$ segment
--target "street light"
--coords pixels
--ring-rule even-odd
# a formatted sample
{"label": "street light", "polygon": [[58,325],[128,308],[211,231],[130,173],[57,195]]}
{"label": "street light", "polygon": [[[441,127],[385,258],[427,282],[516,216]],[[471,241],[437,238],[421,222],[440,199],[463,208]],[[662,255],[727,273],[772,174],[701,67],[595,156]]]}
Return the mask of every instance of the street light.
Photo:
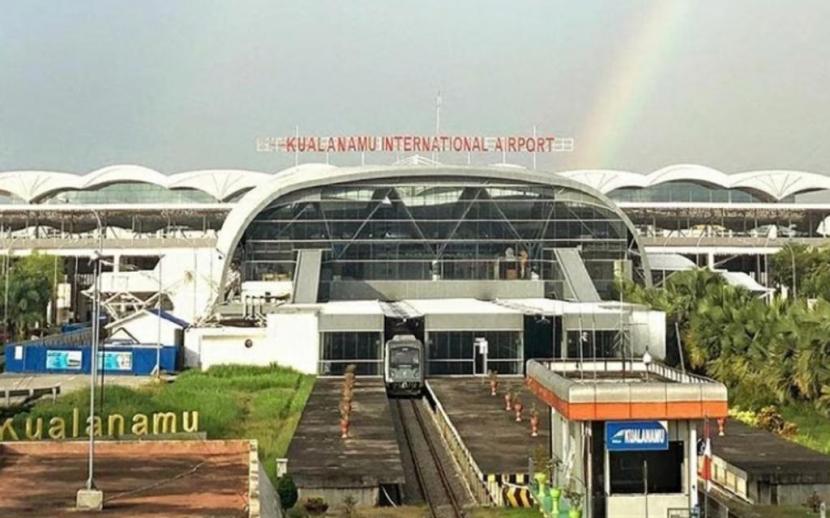
{"label": "street light", "polygon": [[98,233],[98,249],[93,255],[93,286],[92,337],[90,349],[90,380],[89,411],[88,427],[89,435],[88,464],[88,477],[84,489],[79,490],[76,496],[76,507],[83,510],[101,510],[103,505],[103,492],[95,488],[94,479],[94,436],[95,388],[97,369],[97,352],[100,335],[100,277],[103,252],[103,227],[101,219],[97,211],[93,208],[86,208],[95,216]]}
{"label": "street light", "polygon": [[158,297],[157,304],[158,308],[157,323],[157,336],[156,359],[155,372],[156,380],[160,382],[160,356],[162,344],[161,345],[162,325],[161,323],[162,319],[162,294],[163,292],[162,265],[164,254],[159,255],[158,270]]}

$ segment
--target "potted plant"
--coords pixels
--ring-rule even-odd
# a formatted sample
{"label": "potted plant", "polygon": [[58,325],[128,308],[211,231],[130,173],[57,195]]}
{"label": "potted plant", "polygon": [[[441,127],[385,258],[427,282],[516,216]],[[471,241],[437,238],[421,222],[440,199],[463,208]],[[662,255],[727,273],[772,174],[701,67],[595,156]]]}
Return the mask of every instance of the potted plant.
{"label": "potted plant", "polygon": [[340,431],[342,439],[347,439],[349,431],[350,423],[350,418],[348,414],[342,414],[340,420]]}
{"label": "potted plant", "polygon": [[353,400],[353,396],[354,392],[352,387],[347,385],[344,385],[341,393],[342,399],[350,402]]}
{"label": "potted plant", "polygon": [[521,417],[523,408],[523,404],[520,398],[517,393],[513,400],[513,409],[515,413],[515,422],[521,422]]}
{"label": "potted plant", "polygon": [[568,518],[582,518],[582,502],[583,494],[577,489],[573,483],[565,490],[565,496],[569,503]]}
{"label": "potted plant", "polygon": [[531,405],[530,416],[531,437],[538,437],[539,421],[539,414],[537,409],[535,403]]}
{"label": "potted plant", "polygon": [[491,393],[491,396],[497,396],[498,378],[498,373],[494,370],[489,370],[489,381]]}
{"label": "potted plant", "polygon": [[325,514],[329,507],[323,498],[317,497],[310,497],[304,502],[303,506],[309,514],[313,516],[317,516]]}
{"label": "potted plant", "polygon": [[514,396],[513,391],[508,389],[505,393],[504,396],[505,407],[505,411],[511,411],[512,407],[512,403]]}
{"label": "potted plant", "polygon": [[340,402],[339,406],[339,410],[341,415],[341,417],[345,415],[349,415],[351,411],[351,400],[344,397]]}
{"label": "potted plant", "polygon": [[558,458],[554,456],[549,461],[551,476],[551,484],[550,495],[552,502],[553,516],[558,516],[561,497],[562,495],[562,489],[559,483],[559,473],[562,467],[562,461]]}
{"label": "potted plant", "polygon": [[548,474],[550,461],[545,446],[539,445],[532,450],[533,474],[534,479],[540,487],[544,486],[548,480]]}

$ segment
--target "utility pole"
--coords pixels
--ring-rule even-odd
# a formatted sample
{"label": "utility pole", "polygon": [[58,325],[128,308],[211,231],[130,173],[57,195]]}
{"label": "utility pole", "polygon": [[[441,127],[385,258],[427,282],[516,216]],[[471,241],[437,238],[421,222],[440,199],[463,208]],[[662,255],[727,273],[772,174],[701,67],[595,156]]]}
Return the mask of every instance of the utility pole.
{"label": "utility pole", "polygon": [[95,209],[89,209],[95,216],[99,235],[98,244],[98,249],[93,255],[93,287],[92,336],[89,354],[90,382],[88,429],[89,435],[88,464],[88,477],[84,488],[79,490],[76,495],[76,506],[77,510],[94,511],[100,511],[103,507],[103,492],[95,487],[94,479],[95,403],[95,388],[97,368],[97,352],[100,335],[100,279],[103,250],[103,225],[99,215]]}
{"label": "utility pole", "polygon": [[162,330],[162,303],[163,285],[162,272],[163,274],[162,265],[164,256],[163,254],[159,256],[158,271],[159,276],[158,283],[158,297],[157,304],[158,308],[157,331],[157,338],[156,357],[155,374],[156,380],[160,382],[160,356],[162,344],[161,342]]}

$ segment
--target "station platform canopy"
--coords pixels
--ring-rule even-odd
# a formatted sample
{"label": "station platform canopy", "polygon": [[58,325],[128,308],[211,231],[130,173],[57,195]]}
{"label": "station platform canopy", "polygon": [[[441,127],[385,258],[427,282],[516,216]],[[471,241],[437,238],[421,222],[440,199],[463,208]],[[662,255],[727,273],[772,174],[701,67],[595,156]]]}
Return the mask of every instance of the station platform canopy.
{"label": "station platform canopy", "polygon": [[534,394],[569,420],[590,421],[641,419],[687,419],[724,418],[727,414],[727,389],[723,384],[707,378],[669,367],[657,362],[648,363],[618,359],[608,360],[581,361],[561,360],[543,362],[532,360],[528,362],[527,371],[528,385]]}

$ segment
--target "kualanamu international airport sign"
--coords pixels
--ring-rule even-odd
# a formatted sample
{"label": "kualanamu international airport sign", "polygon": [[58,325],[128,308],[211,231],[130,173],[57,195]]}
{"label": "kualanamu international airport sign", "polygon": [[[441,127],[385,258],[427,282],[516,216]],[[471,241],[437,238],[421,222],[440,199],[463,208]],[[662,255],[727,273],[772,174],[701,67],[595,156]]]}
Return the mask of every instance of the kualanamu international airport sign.
{"label": "kualanamu international airport sign", "polygon": [[56,416],[48,419],[41,417],[27,417],[24,422],[16,424],[14,418],[6,418],[0,425],[0,442],[7,441],[51,439],[56,440],[71,439],[89,435],[91,425],[93,435],[100,437],[117,437],[128,435],[139,437],[151,435],[183,433],[195,433],[199,431],[199,415],[197,411],[182,411],[180,420],[176,412],[157,412],[150,414],[136,413],[128,419],[123,415],[116,413],[105,416],[96,416],[92,419],[83,418],[78,408],[74,408],[71,415],[67,418]]}
{"label": "kualanamu international airport sign", "polygon": [[295,135],[279,137],[260,137],[256,139],[257,152],[309,153],[357,153],[378,152],[401,153],[485,153],[489,152],[508,153],[548,153],[572,151],[574,143],[573,138],[562,138],[551,135],[516,135],[494,136],[468,135],[363,135],[328,136]]}

